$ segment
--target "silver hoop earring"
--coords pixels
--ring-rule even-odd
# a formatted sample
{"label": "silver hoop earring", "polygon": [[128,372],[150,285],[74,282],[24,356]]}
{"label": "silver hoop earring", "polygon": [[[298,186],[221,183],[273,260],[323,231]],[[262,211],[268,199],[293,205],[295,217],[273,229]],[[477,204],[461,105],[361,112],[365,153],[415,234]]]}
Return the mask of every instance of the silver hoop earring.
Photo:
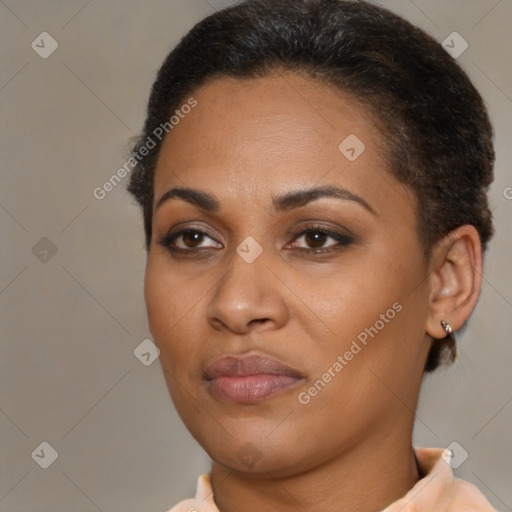
{"label": "silver hoop earring", "polygon": [[447,337],[448,335],[452,341],[455,341],[455,339],[451,325],[443,320],[441,320],[441,324],[446,333]]}

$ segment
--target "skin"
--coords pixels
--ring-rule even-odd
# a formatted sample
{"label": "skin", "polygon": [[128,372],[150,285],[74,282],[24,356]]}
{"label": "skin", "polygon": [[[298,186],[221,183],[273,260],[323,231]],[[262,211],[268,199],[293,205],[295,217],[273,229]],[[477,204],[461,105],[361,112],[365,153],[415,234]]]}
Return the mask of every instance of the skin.
{"label": "skin", "polygon": [[[240,80],[218,77],[193,92],[198,104],[165,138],[155,172],[153,235],[146,266],[145,294],[150,332],[159,348],[161,364],[173,402],[187,428],[212,459],[212,480],[215,502],[222,512],[264,510],[324,510],[379,511],[402,496],[419,480],[412,449],[412,430],[425,361],[433,338],[445,337],[439,320],[449,321],[455,331],[464,323],[476,303],[481,285],[481,259],[479,235],[472,226],[462,226],[440,242],[427,262],[422,255],[416,228],[417,202],[413,192],[390,175],[383,147],[385,140],[370,116],[349,94],[287,71],[263,78]],[[270,355],[303,372],[304,380],[255,404],[234,403],[211,396],[203,376],[206,365],[218,356],[249,353]],[[358,335],[378,321],[396,302],[403,307],[307,405],[298,400],[299,393],[305,392],[348,350]],[[323,197],[287,211],[273,212],[272,196],[321,185],[337,185],[364,199],[373,213],[356,201]],[[216,196],[221,209],[209,212],[178,197],[155,205],[171,187],[191,187]],[[158,243],[167,233],[187,227],[205,232],[203,238],[178,237],[173,244],[188,253],[173,253]],[[367,149],[352,163],[337,148],[348,134],[356,134]],[[249,235],[262,247],[262,253],[250,264],[235,250]],[[342,234],[352,233],[353,243],[343,246],[328,235],[302,233],[310,224]],[[315,253],[306,250],[337,248],[331,252]],[[241,457],[249,451],[253,460]]]}

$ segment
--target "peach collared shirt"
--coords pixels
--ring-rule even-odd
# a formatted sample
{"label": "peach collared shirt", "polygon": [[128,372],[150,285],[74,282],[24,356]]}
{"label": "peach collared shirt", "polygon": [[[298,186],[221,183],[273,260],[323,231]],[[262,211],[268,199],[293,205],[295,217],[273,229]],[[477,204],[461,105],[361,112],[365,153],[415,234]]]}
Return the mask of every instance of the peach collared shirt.
{"label": "peach collared shirt", "polygon": [[[455,478],[452,468],[443,456],[444,450],[437,448],[415,448],[417,460],[424,476],[402,498],[386,507],[382,512],[498,512],[487,500],[477,487],[466,481]],[[209,473],[205,473],[198,478],[196,497],[182,501],[167,512],[219,512],[214,502]]]}

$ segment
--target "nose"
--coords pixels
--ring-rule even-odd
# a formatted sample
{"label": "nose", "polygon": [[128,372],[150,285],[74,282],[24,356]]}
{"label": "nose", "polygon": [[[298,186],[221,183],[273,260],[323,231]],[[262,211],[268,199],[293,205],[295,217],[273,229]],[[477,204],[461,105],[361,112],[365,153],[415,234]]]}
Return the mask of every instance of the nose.
{"label": "nose", "polygon": [[284,290],[285,286],[280,279],[276,268],[272,269],[272,263],[264,256],[265,251],[252,263],[247,262],[234,251],[230,267],[218,283],[213,297],[207,306],[206,313],[208,321],[215,329],[230,331],[237,334],[244,334],[257,329],[261,331],[277,329],[283,326],[288,320],[288,308],[286,304]]}

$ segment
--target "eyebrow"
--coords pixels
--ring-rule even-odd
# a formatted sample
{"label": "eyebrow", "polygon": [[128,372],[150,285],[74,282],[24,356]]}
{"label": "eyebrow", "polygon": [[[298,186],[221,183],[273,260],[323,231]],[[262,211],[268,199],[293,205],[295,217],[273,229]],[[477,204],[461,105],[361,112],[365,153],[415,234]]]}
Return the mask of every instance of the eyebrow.
{"label": "eyebrow", "polygon": [[[309,203],[320,198],[327,197],[356,202],[362,206],[373,215],[378,215],[375,211],[364,199],[344,188],[333,185],[326,185],[307,189],[301,189],[283,194],[279,196],[272,196],[272,203],[275,212],[284,212],[296,208],[304,206]],[[196,189],[185,187],[174,187],[162,195],[155,207],[155,212],[159,208],[166,202],[172,199],[181,199],[204,210],[211,212],[218,212],[221,210],[220,201],[214,196],[209,193]]]}

